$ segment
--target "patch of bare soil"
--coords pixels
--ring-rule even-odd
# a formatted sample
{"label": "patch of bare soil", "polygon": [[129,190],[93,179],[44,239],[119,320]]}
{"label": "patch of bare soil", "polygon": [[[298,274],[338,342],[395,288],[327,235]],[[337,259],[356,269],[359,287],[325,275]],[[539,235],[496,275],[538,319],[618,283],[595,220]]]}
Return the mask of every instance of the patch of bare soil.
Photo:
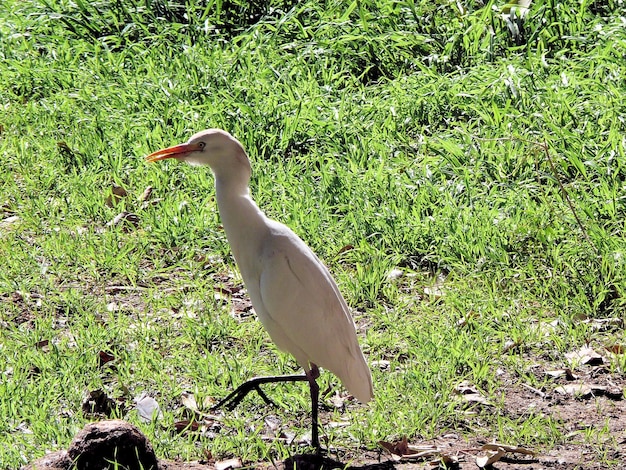
{"label": "patch of bare soil", "polygon": [[[391,467],[402,470],[430,468],[478,469],[493,457],[493,463],[483,467],[495,469],[532,469],[587,470],[626,469],[626,400],[623,400],[626,381],[621,375],[611,373],[600,358],[596,357],[593,361],[576,369],[550,370],[537,364],[536,373],[540,382],[549,376],[545,387],[538,389],[528,385],[521,379],[503,373],[501,392],[504,398],[503,407],[493,408],[493,413],[500,413],[520,422],[538,416],[547,418],[566,439],[548,448],[527,448],[517,447],[512,442],[498,443],[491,440],[490,436],[466,438],[456,433],[450,433],[428,441],[384,443],[386,447],[393,447],[390,452],[383,454],[379,460],[382,465],[386,456],[391,455]],[[359,466],[351,461],[352,468],[377,468],[369,458]]]}
{"label": "patch of bare soil", "polygon": [[[601,364],[597,366],[583,366],[574,372],[566,370],[543,389],[536,389],[513,379],[505,380],[504,396],[505,400],[505,408],[509,414],[522,419],[526,416],[542,414],[551,417],[561,433],[566,436],[567,442],[559,444],[544,452],[539,452],[535,458],[540,466],[531,468],[570,469],[587,469],[626,468],[626,402],[623,398],[626,381],[622,376],[609,373],[608,369]],[[501,468],[519,468],[514,466],[505,466],[503,463]],[[537,374],[546,374],[541,369]]]}

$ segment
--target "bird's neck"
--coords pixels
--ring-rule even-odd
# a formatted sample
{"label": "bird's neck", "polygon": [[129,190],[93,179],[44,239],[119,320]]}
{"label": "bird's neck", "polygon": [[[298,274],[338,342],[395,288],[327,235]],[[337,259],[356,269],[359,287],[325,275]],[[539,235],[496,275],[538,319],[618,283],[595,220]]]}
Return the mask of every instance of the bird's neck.
{"label": "bird's neck", "polygon": [[255,257],[247,256],[247,253],[254,253],[257,246],[262,240],[267,228],[267,218],[251,197],[247,185],[235,185],[228,181],[216,180],[216,197],[221,220],[233,254],[245,280],[248,271],[255,268],[247,265]]}

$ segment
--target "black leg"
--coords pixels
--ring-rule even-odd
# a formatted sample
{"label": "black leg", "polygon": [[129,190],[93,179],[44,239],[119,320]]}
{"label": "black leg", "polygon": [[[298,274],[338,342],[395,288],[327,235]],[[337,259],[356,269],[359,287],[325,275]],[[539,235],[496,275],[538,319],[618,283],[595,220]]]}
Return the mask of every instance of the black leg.
{"label": "black leg", "polygon": [[267,404],[275,405],[258,386],[268,383],[306,381],[310,379],[305,375],[284,375],[278,376],[259,377],[253,378],[243,383],[227,396],[212,407],[211,410],[216,410],[226,405],[226,409],[233,410],[250,391],[255,390]]}
{"label": "black leg", "polygon": [[310,371],[306,372],[306,377],[309,383],[311,400],[312,405],[311,414],[312,425],[311,444],[315,448],[318,453],[322,451],[321,450],[319,439],[318,412],[319,392],[319,386],[316,381],[319,376],[319,368],[313,363]]}
{"label": "black leg", "polygon": [[311,364],[311,369],[303,375],[285,375],[279,376],[257,377],[249,380],[243,383],[227,396],[212,407],[211,410],[215,410],[225,406],[230,410],[234,409],[248,393],[254,390],[259,394],[266,404],[270,404],[276,406],[261,389],[260,385],[268,383],[291,382],[306,381],[309,383],[311,400],[311,412],[312,426],[311,443],[319,454],[321,451],[319,440],[318,407],[319,397],[319,386],[315,380],[320,376],[318,367],[314,364]]}

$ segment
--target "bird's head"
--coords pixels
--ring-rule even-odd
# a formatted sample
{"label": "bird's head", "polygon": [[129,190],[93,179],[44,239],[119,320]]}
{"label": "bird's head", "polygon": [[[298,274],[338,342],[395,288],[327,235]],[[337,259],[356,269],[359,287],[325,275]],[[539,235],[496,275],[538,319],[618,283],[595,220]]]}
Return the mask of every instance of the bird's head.
{"label": "bird's head", "polygon": [[245,151],[239,141],[227,132],[219,129],[208,129],[195,134],[185,143],[159,150],[147,156],[146,161],[151,162],[172,158],[186,162],[192,165],[209,166],[218,180],[238,180],[247,185],[250,177],[250,163]]}

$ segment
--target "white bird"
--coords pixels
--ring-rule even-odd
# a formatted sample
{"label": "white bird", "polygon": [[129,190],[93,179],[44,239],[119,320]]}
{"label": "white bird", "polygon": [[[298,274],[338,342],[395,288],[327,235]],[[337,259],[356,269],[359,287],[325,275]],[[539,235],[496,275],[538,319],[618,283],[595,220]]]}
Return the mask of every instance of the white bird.
{"label": "white bird", "polygon": [[315,380],[319,375],[318,366],[333,372],[353,396],[365,404],[373,398],[373,389],[370,371],[357,340],[355,326],[348,307],[328,269],[305,243],[288,227],[267,217],[252,199],[249,190],[251,171],[250,161],[241,143],[227,132],[219,129],[208,129],[195,134],[185,143],[157,151],[146,157],[149,162],[172,158],[184,161],[192,165],[209,165],[215,177],[216,197],[221,220],[233,254],[258,317],[273,341],[279,348],[292,354],[305,372],[304,376],[259,377],[245,383],[218,404],[234,401],[233,408],[251,389],[256,389],[267,402],[267,399],[258,386],[263,383],[282,381],[309,381],[312,404],[312,445],[319,450],[317,415],[319,388]]}

